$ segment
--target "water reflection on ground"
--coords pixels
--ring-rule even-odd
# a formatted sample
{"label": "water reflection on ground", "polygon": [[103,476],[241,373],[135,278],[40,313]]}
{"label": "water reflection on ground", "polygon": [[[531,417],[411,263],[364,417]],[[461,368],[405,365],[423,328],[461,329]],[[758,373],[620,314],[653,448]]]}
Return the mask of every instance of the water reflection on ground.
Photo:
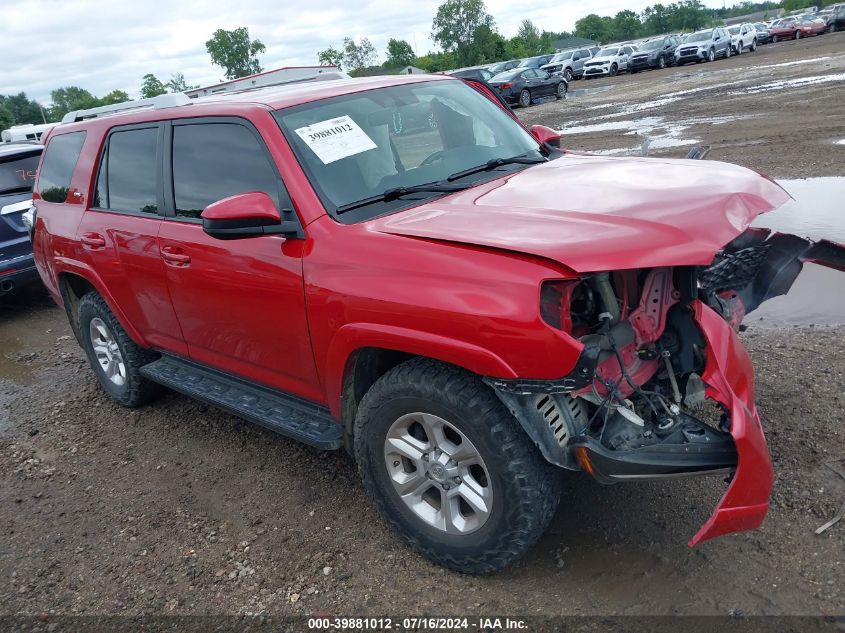
{"label": "water reflection on ground", "polygon": [[[845,177],[825,177],[800,180],[782,180],[778,181],[793,197],[795,201],[775,211],[758,217],[754,225],[813,239],[826,239],[845,244]],[[745,323],[752,326],[781,327],[787,325],[834,325],[845,324],[845,273],[814,264],[805,264],[804,268],[788,295],[769,300],[746,318]]]}

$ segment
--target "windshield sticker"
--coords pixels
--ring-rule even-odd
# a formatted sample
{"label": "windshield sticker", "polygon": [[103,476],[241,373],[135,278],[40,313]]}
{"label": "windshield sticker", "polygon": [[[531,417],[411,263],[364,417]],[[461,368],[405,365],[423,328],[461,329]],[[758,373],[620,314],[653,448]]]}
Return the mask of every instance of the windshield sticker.
{"label": "windshield sticker", "polygon": [[338,160],[376,148],[377,146],[372,140],[348,115],[320,122],[294,130],[318,157],[325,164],[329,164]]}

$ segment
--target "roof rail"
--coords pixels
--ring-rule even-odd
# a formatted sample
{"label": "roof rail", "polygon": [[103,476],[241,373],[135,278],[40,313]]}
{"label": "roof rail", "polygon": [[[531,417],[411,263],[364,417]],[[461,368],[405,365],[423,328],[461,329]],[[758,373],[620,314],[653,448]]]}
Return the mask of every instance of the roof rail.
{"label": "roof rail", "polygon": [[183,93],[165,94],[150,98],[124,102],[87,109],[68,112],[62,119],[61,123],[70,123],[98,117],[104,115],[145,108],[159,109],[179,106],[191,103],[191,99]]}

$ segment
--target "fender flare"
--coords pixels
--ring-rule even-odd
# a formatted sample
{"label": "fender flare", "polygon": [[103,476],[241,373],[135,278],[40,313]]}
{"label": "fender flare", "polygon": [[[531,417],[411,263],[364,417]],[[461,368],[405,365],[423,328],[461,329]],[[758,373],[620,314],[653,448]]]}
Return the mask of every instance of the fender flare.
{"label": "fender flare", "polygon": [[54,268],[60,291],[62,286],[62,277],[66,274],[76,275],[86,280],[104,300],[129,337],[139,346],[145,348],[150,346],[137,328],[131,323],[117,303],[96,271],[90,266],[80,261],[61,258],[56,258]]}
{"label": "fender flare", "polygon": [[380,348],[430,358],[461,367],[481,376],[492,376],[504,378],[517,378],[517,374],[503,359],[486,349],[464,341],[408,328],[371,323],[350,323],[339,328],[330,342],[326,358],[324,381],[327,403],[333,415],[340,420],[343,385],[349,360],[355,352],[363,348]]}

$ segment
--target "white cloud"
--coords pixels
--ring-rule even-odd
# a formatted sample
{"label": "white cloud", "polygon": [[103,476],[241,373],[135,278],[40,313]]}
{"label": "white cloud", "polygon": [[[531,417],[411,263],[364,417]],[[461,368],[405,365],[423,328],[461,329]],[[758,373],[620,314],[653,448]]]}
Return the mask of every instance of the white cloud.
{"label": "white cloud", "polygon": [[[389,0],[313,0],[303,3],[256,0],[236,2],[229,0],[180,1],[176,0],[146,0],[142,2],[87,0],[29,0],[15,3],[5,0],[2,14],[4,34],[0,38],[0,94],[24,92],[43,103],[50,103],[50,90],[74,84],[100,96],[116,88],[137,96],[144,74],[152,72],[165,82],[175,72],[183,72],[188,83],[205,85],[222,80],[222,69],[212,66],[204,44],[216,28],[232,29],[243,25],[267,46],[267,53],[258,57],[264,69],[288,65],[313,65],[318,51],[330,45],[339,46],[345,36],[369,38],[383,57],[389,37],[408,40],[419,54],[436,48],[429,38],[431,22],[440,0],[393,1]],[[639,11],[653,2],[646,0],[598,0],[588,5],[570,0],[535,0],[531,3],[511,0],[487,0],[488,9],[502,34],[512,37],[522,19],[529,18],[540,28],[557,31],[573,29],[575,20],[590,12],[609,16],[624,8]],[[719,0],[705,0],[708,5],[721,6]]]}

